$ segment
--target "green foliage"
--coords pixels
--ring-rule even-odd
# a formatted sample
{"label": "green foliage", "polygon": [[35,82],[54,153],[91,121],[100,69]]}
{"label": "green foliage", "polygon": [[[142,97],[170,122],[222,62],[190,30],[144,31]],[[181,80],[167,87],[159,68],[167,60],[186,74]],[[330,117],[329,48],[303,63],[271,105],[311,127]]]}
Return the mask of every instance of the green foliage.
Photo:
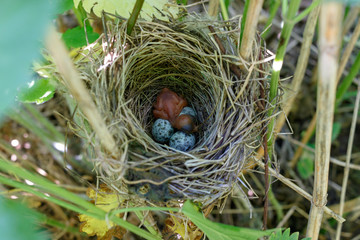
{"label": "green foliage", "polygon": [[176,0],[177,4],[187,5],[187,2],[189,1],[185,0],[177,0],[177,2]]}
{"label": "green foliage", "polygon": [[49,239],[47,235],[38,231],[36,223],[39,221],[35,216],[37,216],[33,210],[29,209],[20,203],[13,200],[8,200],[0,197],[0,219],[1,239],[32,240],[42,240]]}
{"label": "green foliage", "polygon": [[338,107],[343,100],[345,94],[348,90],[352,83],[355,77],[357,76],[360,71],[360,53],[358,53],[354,62],[350,69],[349,73],[345,76],[341,83],[338,87],[336,94],[336,108],[338,108]]}
{"label": "green foliage", "polygon": [[[93,12],[96,16],[101,17],[103,11],[121,16],[125,18],[129,18],[135,4],[136,0],[119,1],[117,0],[74,0],[74,4],[77,9],[80,2],[87,13]],[[148,0],[144,2],[140,15],[140,17],[147,20],[151,20],[154,16],[159,19],[168,20],[166,16],[159,11],[163,11],[166,13],[168,12],[175,17],[179,14],[179,8],[176,6],[172,6],[168,4],[168,0]]]}
{"label": "green foliage", "polygon": [[89,42],[90,43],[94,42],[99,36],[99,34],[94,32],[93,31],[92,27],[87,25],[86,28],[86,33],[84,27],[79,26],[72,29],[68,29],[62,36],[62,38],[68,48],[75,48],[82,47],[87,45],[86,37],[86,35]]}
{"label": "green foliage", "polygon": [[[296,232],[290,235],[290,228],[287,228],[282,234],[281,230],[277,230],[277,231],[272,233],[269,239],[270,240],[298,240],[299,236],[299,234],[300,233]],[[304,238],[301,240],[309,240],[312,238]]]}
{"label": "green foliage", "polygon": [[34,80],[25,88],[23,88],[20,92],[18,96],[18,100],[28,103],[34,103],[40,104],[49,100],[54,96],[55,88],[56,88],[54,83],[48,78],[47,79],[43,78],[42,79]]}
{"label": "green foliage", "polygon": [[233,0],[224,0],[226,8],[227,9],[228,9],[230,5]]}
{"label": "green foliage", "polygon": [[297,164],[297,171],[298,171],[301,178],[306,179],[310,178],[313,175],[314,171],[314,165],[313,154],[312,154],[308,151],[304,151],[300,159]]}
{"label": "green foliage", "polygon": [[341,122],[334,122],[333,125],[332,134],[331,141],[333,142],[339,135],[341,131],[341,126],[342,128]]}
{"label": "green foliage", "polygon": [[54,8],[55,10],[54,14],[62,14],[69,10],[73,8],[74,6],[73,0],[58,0],[54,1],[50,1],[50,4],[54,4]]}
{"label": "green foliage", "polygon": [[0,27],[2,35],[0,39],[0,77],[1,81],[0,98],[0,115],[14,102],[17,93],[17,89],[25,83],[30,81],[30,69],[32,61],[39,57],[40,42],[44,37],[46,28],[50,22],[51,17],[54,14],[55,10],[51,5],[48,0],[35,0],[31,1],[23,0],[14,0],[10,1],[3,1],[0,8]]}
{"label": "green foliage", "polygon": [[213,222],[207,219],[198,211],[197,207],[188,200],[185,202],[183,207],[181,211],[188,217],[190,218],[193,223],[203,231],[210,240],[220,240],[218,239],[227,240],[246,240],[257,239],[264,236],[268,236],[275,230],[269,230],[265,231],[257,230],[246,228],[242,228],[224,224],[218,223]]}

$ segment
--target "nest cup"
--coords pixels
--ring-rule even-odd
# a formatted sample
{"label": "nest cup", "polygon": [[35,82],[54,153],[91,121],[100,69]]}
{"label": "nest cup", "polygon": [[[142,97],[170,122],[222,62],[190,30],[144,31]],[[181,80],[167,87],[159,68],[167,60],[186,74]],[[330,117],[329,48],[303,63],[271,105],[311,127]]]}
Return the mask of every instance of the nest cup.
{"label": "nest cup", "polygon": [[[97,45],[77,64],[94,100],[118,146],[119,157],[114,158],[112,153],[103,151],[95,134],[90,131],[86,135],[95,150],[95,169],[102,180],[121,194],[129,194],[135,198],[144,198],[158,205],[169,200],[190,199],[200,202],[205,206],[225,198],[237,187],[241,189],[239,177],[246,163],[252,156],[254,151],[260,144],[263,125],[269,120],[266,109],[259,109],[257,102],[262,100],[260,90],[264,85],[265,100],[267,97],[268,87],[265,80],[269,63],[257,57],[265,58],[265,49],[256,42],[252,57],[257,60],[257,64],[245,61],[238,55],[240,31],[237,27],[237,22],[220,23],[202,19],[188,19],[180,23],[147,22],[138,21],[131,36],[126,34],[126,22],[107,24],[107,35],[100,38]],[[152,112],[154,103],[159,92],[165,87],[183,96],[197,113],[199,130],[196,134],[196,146],[188,152],[181,152],[154,141],[151,134],[151,127],[155,120]],[[235,66],[239,69],[240,64],[251,70],[238,76],[230,68]],[[215,29],[216,35],[209,30],[209,25]],[[225,47],[226,54],[221,53],[220,47]],[[223,29],[232,29],[225,33]]]}

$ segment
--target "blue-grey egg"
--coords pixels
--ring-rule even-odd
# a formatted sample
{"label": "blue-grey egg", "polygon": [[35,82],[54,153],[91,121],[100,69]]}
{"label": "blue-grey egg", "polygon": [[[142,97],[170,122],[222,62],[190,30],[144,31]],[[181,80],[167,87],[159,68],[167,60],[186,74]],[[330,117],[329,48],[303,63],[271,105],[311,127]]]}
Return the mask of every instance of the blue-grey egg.
{"label": "blue-grey egg", "polygon": [[172,127],[170,122],[167,120],[161,119],[157,119],[154,123],[152,127],[152,133],[154,140],[160,143],[167,143],[174,132],[174,128]]}
{"label": "blue-grey egg", "polygon": [[188,151],[192,149],[194,147],[195,143],[195,138],[194,134],[188,134],[181,131],[178,131],[172,135],[169,142],[169,146],[178,150],[183,151]]}
{"label": "blue-grey egg", "polygon": [[189,107],[184,107],[180,113],[179,115],[186,114],[192,116],[194,118],[196,118],[197,114],[193,108]]}

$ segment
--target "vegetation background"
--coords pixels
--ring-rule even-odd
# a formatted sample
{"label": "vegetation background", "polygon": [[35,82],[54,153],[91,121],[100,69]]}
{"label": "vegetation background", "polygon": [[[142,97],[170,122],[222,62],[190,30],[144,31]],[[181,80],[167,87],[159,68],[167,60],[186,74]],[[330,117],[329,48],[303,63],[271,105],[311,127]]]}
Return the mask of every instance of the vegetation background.
{"label": "vegetation background", "polygon": [[[269,146],[274,145],[274,157],[269,163],[271,179],[271,188],[267,190],[264,175],[266,164],[259,162],[245,173],[245,179],[252,188],[246,190],[253,208],[249,208],[242,198],[230,198],[221,214],[216,207],[206,219],[202,218],[195,205],[189,202],[184,203],[182,213],[191,220],[193,224],[174,218],[170,224],[159,211],[176,212],[180,209],[129,208],[107,213],[111,209],[104,209],[91,203],[88,187],[97,184],[97,179],[84,161],[76,161],[83,147],[81,140],[70,131],[71,112],[57,88],[56,79],[46,78],[46,71],[41,77],[34,70],[47,63],[48,59],[43,59],[41,54],[44,48],[43,41],[50,31],[49,24],[55,25],[70,54],[76,53],[76,49],[96,40],[99,36],[98,23],[90,11],[95,1],[59,1],[36,0],[32,1],[15,0],[2,3],[0,10],[0,64],[1,83],[0,108],[2,116],[0,147],[0,186],[2,198],[0,198],[0,235],[6,239],[96,239],[113,239],[176,239],[181,236],[188,239],[200,239],[203,231],[209,239],[256,239],[271,232],[263,232],[264,196],[270,197],[266,227],[279,230],[269,239],[298,239],[296,234],[290,236],[289,232],[299,232],[300,238],[307,236],[322,239],[360,239],[359,203],[360,167],[359,101],[360,97],[359,77],[360,61],[360,3],[356,1],[341,1],[333,2],[302,0],[289,1],[283,0],[248,1],[236,0],[193,1],[182,0],[177,3],[187,5],[187,11],[214,15],[219,19],[227,19],[243,14],[242,26],[253,24],[263,38],[268,50],[276,54],[274,68],[270,81],[277,96],[277,85],[280,81],[285,93],[282,105],[287,118],[281,117],[268,128],[279,132],[276,142],[269,134]],[[115,2],[108,0],[98,1],[105,11],[113,11]],[[80,223],[78,213],[91,218],[82,221],[88,223],[94,219],[99,219],[88,228]],[[108,226],[110,220],[117,226],[101,234],[94,226]],[[153,0],[145,4],[162,4],[165,2]],[[170,234],[160,231],[170,226]],[[335,219],[327,214],[332,212],[338,214]],[[256,10],[260,5],[262,11],[256,16]],[[341,216],[347,220],[341,225]],[[249,20],[248,16],[255,16],[255,20]],[[105,204],[113,200],[105,199]],[[153,227],[156,220],[159,226]],[[128,8],[133,10],[134,3]]]}

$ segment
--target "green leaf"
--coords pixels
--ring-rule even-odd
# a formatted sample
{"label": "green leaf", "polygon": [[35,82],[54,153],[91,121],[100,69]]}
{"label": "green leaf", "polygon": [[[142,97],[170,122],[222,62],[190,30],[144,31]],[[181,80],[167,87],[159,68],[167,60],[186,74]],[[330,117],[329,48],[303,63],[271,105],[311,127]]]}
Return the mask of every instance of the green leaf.
{"label": "green leaf", "polygon": [[314,169],[313,155],[307,151],[304,151],[298,163],[297,164],[297,169],[301,178],[306,179],[313,175]]}
{"label": "green leaf", "polygon": [[185,0],[177,0],[177,2],[176,0],[177,4],[187,5],[187,2],[189,1]]}
{"label": "green leaf", "polygon": [[[299,236],[299,232],[296,232],[292,234],[291,235],[289,238],[289,240],[298,240]],[[290,229],[289,230],[290,232]]]}
{"label": "green leaf", "polygon": [[331,142],[333,142],[339,135],[341,130],[341,126],[342,127],[340,122],[334,122],[333,125],[332,133]]}
{"label": "green leaf", "polygon": [[74,4],[73,0],[56,0],[59,1],[58,5],[56,9],[56,14],[62,14],[67,11],[73,8]]}
{"label": "green leaf", "polygon": [[39,51],[41,45],[41,41],[44,37],[46,28],[50,23],[51,16],[53,15],[54,11],[48,0],[14,0],[10,1],[2,1],[0,9],[0,27],[2,36],[0,39],[0,77],[1,81],[0,96],[0,116],[14,101],[17,93],[17,89],[25,83],[30,81],[31,65],[32,61],[40,56]]}
{"label": "green leaf", "polygon": [[86,26],[86,33],[84,27],[79,26],[72,29],[68,29],[62,36],[62,38],[68,48],[75,48],[82,47],[87,45],[86,36],[87,33],[87,35],[89,42],[90,43],[94,42],[99,36],[99,34],[95,33],[92,28],[91,26]]}
{"label": "green leaf", "polygon": [[33,80],[30,84],[29,83],[27,88],[23,88],[18,96],[18,99],[23,102],[31,103],[35,102],[38,104],[40,104],[49,100],[54,96],[55,89],[55,85],[48,79],[43,78],[38,80]]}
{"label": "green leaf", "polygon": [[20,203],[13,200],[8,200],[0,197],[0,219],[1,239],[32,240],[42,240],[49,239],[49,235],[38,232],[40,231],[35,230],[39,227],[35,224],[39,220],[35,217],[36,215],[33,210],[29,209]]}
{"label": "green leaf", "polygon": [[228,9],[232,1],[233,0],[224,0],[226,8],[227,9]]}
{"label": "green leaf", "polygon": [[191,221],[205,233],[210,240],[246,240],[257,239],[263,236],[268,236],[275,230],[270,230],[264,231],[237,227],[224,224],[218,223],[213,222],[207,219],[199,212],[198,213],[197,207],[188,200],[185,202],[183,207],[181,211],[188,217],[189,217]]}
{"label": "green leaf", "polygon": [[272,233],[272,234],[269,239],[270,240],[298,240],[299,236],[299,234],[300,233],[296,232],[290,235],[290,228],[287,228],[282,234],[281,230],[277,230],[276,232]]}
{"label": "green leaf", "polygon": [[73,0],[48,0],[49,3],[54,10],[52,17],[55,18],[56,18],[58,14],[62,14],[69,10],[73,8],[74,5]]}
{"label": "green leaf", "polygon": [[[136,0],[128,0],[124,1],[114,0],[82,0],[83,7],[88,13],[93,12],[96,16],[101,17],[103,11],[110,13],[119,15],[125,18],[129,18],[135,4]],[[164,20],[168,20],[167,13],[170,13],[175,18],[179,13],[179,8],[173,4],[171,5],[168,0],[148,0],[144,2],[144,3],[139,17],[150,21],[154,16],[159,19]],[[75,6],[80,3],[78,0],[74,0]],[[163,13],[159,12],[160,9]]]}

